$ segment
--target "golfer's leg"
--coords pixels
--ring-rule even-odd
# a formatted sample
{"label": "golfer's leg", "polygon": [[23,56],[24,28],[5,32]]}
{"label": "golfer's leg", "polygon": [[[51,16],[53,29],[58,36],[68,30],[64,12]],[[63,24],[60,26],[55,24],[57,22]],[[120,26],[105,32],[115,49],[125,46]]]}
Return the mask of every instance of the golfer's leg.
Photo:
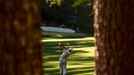
{"label": "golfer's leg", "polygon": [[66,69],[66,61],[63,65],[63,75],[66,75],[67,74]]}
{"label": "golfer's leg", "polygon": [[63,75],[63,63],[60,62],[60,75]]}

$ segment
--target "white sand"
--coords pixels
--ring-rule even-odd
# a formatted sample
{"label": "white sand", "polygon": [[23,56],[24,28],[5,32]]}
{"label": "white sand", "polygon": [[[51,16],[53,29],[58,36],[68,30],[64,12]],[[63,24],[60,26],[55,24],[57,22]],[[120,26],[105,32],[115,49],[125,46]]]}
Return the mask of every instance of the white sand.
{"label": "white sand", "polygon": [[72,29],[64,28],[53,27],[45,26],[41,26],[41,29],[45,31],[60,32],[70,33],[74,33],[76,32]]}

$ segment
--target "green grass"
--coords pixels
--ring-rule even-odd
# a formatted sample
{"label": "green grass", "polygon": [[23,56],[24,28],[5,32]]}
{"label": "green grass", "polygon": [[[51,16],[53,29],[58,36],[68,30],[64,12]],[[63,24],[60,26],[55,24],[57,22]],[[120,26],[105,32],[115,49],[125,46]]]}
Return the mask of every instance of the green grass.
{"label": "green grass", "polygon": [[[43,62],[42,66],[43,64],[44,75],[60,75],[59,72],[59,61],[58,61],[61,54],[59,51],[58,47],[58,43],[61,42],[65,43],[65,45],[69,47],[73,47],[74,51],[73,52],[68,58],[67,67],[67,71],[68,75],[93,75],[94,71],[94,38],[92,37],[81,37],[81,35],[77,36],[73,34],[74,35],[69,34],[69,36],[67,33],[67,37],[60,38],[56,38],[51,36],[52,37],[46,37],[44,38],[43,36],[42,41],[42,48]],[[73,38],[70,37],[75,36],[75,38]],[[57,34],[61,35],[60,33]],[[48,34],[50,35],[49,32]],[[64,36],[66,35],[65,33]],[[83,33],[82,36],[84,35]],[[52,35],[54,35],[53,33]]]}
{"label": "green grass", "polygon": [[53,38],[51,37],[56,38],[80,38],[87,37],[87,34],[79,33],[67,33],[55,32],[57,33],[54,32],[42,31],[42,35],[43,37],[50,38],[50,37]]}

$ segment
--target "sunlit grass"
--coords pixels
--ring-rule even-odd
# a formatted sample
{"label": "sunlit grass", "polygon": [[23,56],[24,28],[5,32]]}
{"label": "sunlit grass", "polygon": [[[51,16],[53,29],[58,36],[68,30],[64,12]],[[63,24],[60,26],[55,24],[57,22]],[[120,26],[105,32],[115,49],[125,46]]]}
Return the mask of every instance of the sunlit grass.
{"label": "sunlit grass", "polygon": [[55,38],[47,39],[47,41],[44,37],[41,41],[42,42],[53,42],[62,41],[60,42],[67,41],[80,41],[84,40],[82,41],[87,40],[95,40],[94,37],[88,37],[84,38],[76,38],[78,39],[74,38],[64,39],[62,39],[58,38],[60,39]]}
{"label": "sunlit grass", "polygon": [[94,43],[94,37],[87,37],[85,38],[59,38],[61,39],[57,38],[50,38],[52,39],[46,38],[48,39],[43,38],[42,41],[42,47],[43,51],[42,56],[43,62],[42,66],[43,64],[44,75],[60,75],[59,72],[59,60],[58,62],[61,53],[59,52],[58,45],[59,42],[62,42],[69,47],[73,47],[73,51],[74,50],[72,54],[68,57],[67,66],[67,71],[68,75],[93,75],[94,71],[94,48],[95,50]]}

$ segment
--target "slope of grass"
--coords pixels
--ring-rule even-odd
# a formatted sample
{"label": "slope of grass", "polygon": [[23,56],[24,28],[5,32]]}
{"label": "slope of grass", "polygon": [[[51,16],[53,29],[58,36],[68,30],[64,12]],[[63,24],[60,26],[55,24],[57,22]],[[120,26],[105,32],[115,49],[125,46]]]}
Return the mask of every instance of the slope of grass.
{"label": "slope of grass", "polygon": [[79,33],[68,33],[54,32],[42,31],[42,36],[48,38],[52,37],[55,38],[82,38],[87,36],[87,34]]}
{"label": "slope of grass", "polygon": [[[94,69],[94,38],[92,37],[81,38],[81,37],[75,35],[75,37],[78,37],[76,38],[70,38],[72,37],[66,38],[59,38],[61,39],[57,38],[48,37],[45,39],[44,37],[42,40],[42,48],[43,62],[42,66],[43,64],[44,75],[60,75],[59,72],[59,61],[58,61],[61,54],[58,47],[58,43],[61,42],[65,43],[65,45],[69,47],[73,47],[74,51],[73,52],[68,58],[67,67],[67,71],[68,75],[93,75]],[[74,35],[70,35],[68,36],[72,36]]]}

